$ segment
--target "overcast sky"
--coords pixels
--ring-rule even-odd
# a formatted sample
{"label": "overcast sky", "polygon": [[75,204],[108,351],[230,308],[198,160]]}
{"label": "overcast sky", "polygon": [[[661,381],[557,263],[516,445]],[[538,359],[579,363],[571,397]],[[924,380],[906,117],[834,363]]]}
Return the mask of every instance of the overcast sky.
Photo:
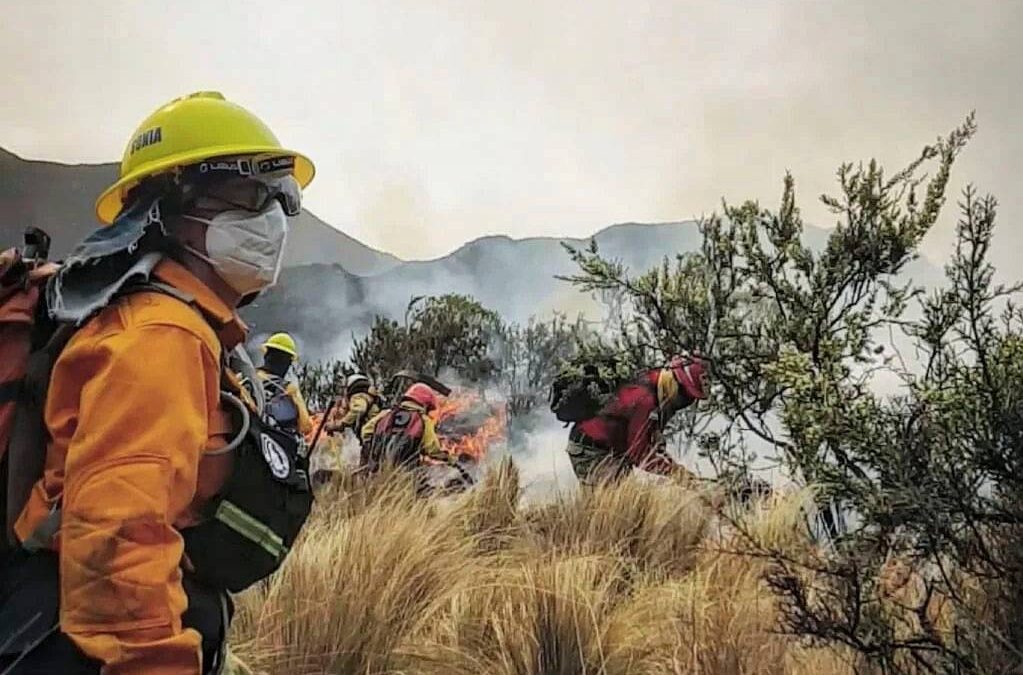
{"label": "overcast sky", "polygon": [[[713,211],[722,197],[776,202],[785,169],[794,172],[806,216],[829,225],[815,197],[832,186],[838,163],[875,156],[895,166],[976,109],[981,130],[956,170],[956,190],[968,179],[1001,198],[1002,212],[998,263],[1012,265],[1023,240],[1020,170],[1023,165],[1023,0],[915,2],[886,0],[569,1],[543,2],[476,0],[328,0],[323,2],[189,1],[62,2],[2,0],[0,28],[0,144],[28,158],[76,162],[116,161],[136,124],[162,102],[192,90],[217,88],[263,117],[284,143],[311,155],[319,169],[305,203],[320,216],[363,241],[406,257],[434,257],[484,234],[583,236],[614,222],[680,220]],[[950,252],[954,222],[952,210],[926,243],[926,255],[940,261]]]}

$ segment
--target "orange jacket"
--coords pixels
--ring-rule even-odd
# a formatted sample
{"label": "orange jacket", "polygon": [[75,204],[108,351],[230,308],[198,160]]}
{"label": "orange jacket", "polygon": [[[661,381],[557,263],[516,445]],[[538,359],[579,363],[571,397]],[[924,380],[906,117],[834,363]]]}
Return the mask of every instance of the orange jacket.
{"label": "orange jacket", "polygon": [[229,430],[219,404],[221,344],[232,346],[244,336],[244,327],[233,311],[181,265],[166,259],[153,272],[158,279],[193,296],[206,317],[177,299],[155,292],[134,293],[105,308],[74,334],[54,366],[44,416],[51,437],[44,474],[15,526],[18,537],[24,542],[59,499],[63,510],[61,529],[53,544],[60,556],[61,628],[86,654],[104,663],[103,675],[188,675],[201,673],[200,635],[182,627],[181,615],[188,604],[181,584],[183,544],[179,529],[195,522],[202,503],[217,492],[229,470],[229,456],[204,456],[204,450],[222,447]]}

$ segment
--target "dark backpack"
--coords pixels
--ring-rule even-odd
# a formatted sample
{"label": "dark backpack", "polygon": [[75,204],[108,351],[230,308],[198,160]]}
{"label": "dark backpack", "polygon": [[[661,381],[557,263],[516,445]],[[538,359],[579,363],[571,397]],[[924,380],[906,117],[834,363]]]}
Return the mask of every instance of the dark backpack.
{"label": "dark backpack", "polygon": [[266,416],[275,421],[277,425],[285,429],[296,430],[298,425],[299,411],[297,405],[287,390],[287,385],[284,378],[272,375],[263,380],[265,400],[265,406],[264,411]]}
{"label": "dark backpack", "polygon": [[195,577],[214,587],[239,592],[276,571],[284,560],[309,515],[313,501],[308,472],[308,459],[303,455],[301,439],[294,433],[277,427],[258,416],[251,416],[238,446],[231,475],[219,495],[206,505],[205,520],[182,531],[186,553],[194,568]]}
{"label": "dark backpack", "polygon": [[600,411],[610,400],[620,383],[617,379],[602,375],[600,370],[596,365],[586,364],[582,368],[570,367],[563,369],[554,380],[550,390],[549,401],[551,410],[559,421],[569,423],[581,422],[596,417]]}
{"label": "dark backpack", "polygon": [[384,463],[392,463],[399,466],[409,466],[418,462],[425,426],[422,413],[397,406],[391,410],[378,422],[370,441],[368,452],[369,461],[374,468]]}
{"label": "dark backpack", "polygon": [[[26,246],[24,250],[12,249],[0,253],[0,520],[5,528],[0,540],[0,552],[4,551],[13,539],[13,523],[28,496],[32,483],[11,488],[12,478],[20,472],[27,472],[34,476],[41,476],[44,457],[10,457],[7,451],[17,423],[18,412],[26,393],[25,381],[34,364],[32,358],[50,339],[57,329],[46,313],[44,297],[45,285],[59,267],[44,262],[50,238],[40,231],[30,228],[26,232]],[[45,373],[35,373],[35,378],[49,377],[47,368]],[[34,237],[41,240],[34,244],[30,241]],[[42,407],[38,411],[41,420]]]}
{"label": "dark backpack", "polygon": [[[239,431],[234,441],[222,451],[236,452],[232,473],[219,494],[208,504],[207,520],[183,531],[186,553],[194,568],[194,577],[237,593],[279,568],[310,512],[313,498],[308,479],[308,459],[301,453],[302,445],[297,435],[276,428],[248,409],[235,395],[224,391],[224,400],[234,400]],[[76,326],[46,321],[45,293],[37,292],[31,298],[34,320],[22,361],[12,372],[24,374],[17,384],[5,387],[15,391],[11,428],[7,438],[0,437],[4,473],[0,486],[0,501],[5,507],[6,533],[2,545],[17,546],[12,527],[28,499],[32,487],[42,476],[48,436],[43,414],[52,368]],[[61,525],[59,508],[20,546],[31,551],[46,547]],[[191,299],[171,287],[145,280],[122,289],[114,298],[145,291],[163,293],[191,305]],[[0,309],[17,297],[16,293],[0,297]],[[0,343],[0,352],[7,354],[9,345]]]}

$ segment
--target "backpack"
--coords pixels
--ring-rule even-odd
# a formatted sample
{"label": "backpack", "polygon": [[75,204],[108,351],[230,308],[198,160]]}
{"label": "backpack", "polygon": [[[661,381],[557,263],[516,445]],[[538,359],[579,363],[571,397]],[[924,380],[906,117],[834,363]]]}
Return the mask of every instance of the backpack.
{"label": "backpack", "polygon": [[384,463],[392,463],[398,466],[408,466],[418,462],[425,426],[422,413],[397,406],[391,410],[378,422],[370,441],[367,453],[370,465],[375,468]]}
{"label": "backpack", "polygon": [[29,369],[30,357],[50,336],[53,331],[52,323],[47,320],[42,301],[46,281],[56,272],[57,266],[49,264],[31,268],[16,248],[0,253],[0,518],[5,527],[4,536],[0,537],[0,551],[6,550],[13,523],[20,510],[12,511],[13,506],[24,503],[31,485],[12,491],[8,489],[9,477],[13,473],[27,469],[32,475],[41,475],[43,458],[38,458],[32,467],[24,467],[20,457],[14,460],[7,454],[8,445],[15,428],[17,408],[25,390],[25,380]]}
{"label": "backpack", "polygon": [[582,422],[596,417],[600,411],[610,400],[622,382],[614,375],[606,374],[615,372],[612,368],[604,373],[597,365],[589,363],[581,367],[569,366],[561,370],[552,383],[549,396],[550,409],[559,421],[567,423]]}
{"label": "backpack", "polygon": [[283,378],[271,375],[263,380],[265,403],[265,414],[282,428],[293,430],[297,429],[299,414],[297,405],[287,390],[287,385]]}
{"label": "backpack", "polygon": [[[308,461],[299,438],[253,412],[231,393],[226,373],[222,375],[222,400],[232,403],[239,431],[234,440],[220,452],[235,451],[232,473],[217,496],[207,506],[206,520],[181,532],[194,577],[215,587],[238,592],[276,571],[291,548],[311,510],[313,498],[308,475]],[[17,385],[4,385],[15,392],[14,399],[3,404],[7,433],[0,433],[0,446],[5,474],[0,484],[6,530],[2,546],[18,546],[12,527],[27,501],[31,489],[42,475],[48,437],[43,415],[50,376],[59,355],[76,330],[73,324],[49,322],[43,286],[23,284],[0,293],[0,358],[4,371],[20,377]],[[30,552],[46,547],[61,525],[59,508],[20,546]],[[113,298],[144,291],[163,293],[191,305],[191,299],[170,286],[144,280],[121,289]],[[7,340],[4,331],[11,331],[18,339]]]}
{"label": "backpack", "polygon": [[248,428],[243,427],[232,472],[219,495],[206,505],[205,520],[181,531],[185,546],[185,552],[194,569],[194,577],[215,588],[224,588],[236,594],[278,570],[293,545],[311,510],[313,498],[309,480],[309,467],[301,439],[295,433],[276,427],[275,423],[257,415],[249,417]]}

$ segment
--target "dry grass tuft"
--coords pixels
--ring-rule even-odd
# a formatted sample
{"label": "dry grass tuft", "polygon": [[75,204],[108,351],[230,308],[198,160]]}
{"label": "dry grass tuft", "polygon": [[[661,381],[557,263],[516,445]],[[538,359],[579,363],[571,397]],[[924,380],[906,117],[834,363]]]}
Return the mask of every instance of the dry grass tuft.
{"label": "dry grass tuft", "polygon": [[[382,501],[369,507],[363,502],[349,518],[339,518],[328,508],[321,509],[281,572],[267,586],[241,597],[235,635],[235,651],[254,668],[272,673],[343,673],[390,672],[398,648],[408,636],[421,631],[472,577],[472,540],[462,534],[454,518],[436,513],[432,507],[403,494],[403,489],[373,491]],[[354,502],[341,502],[346,511]]]}
{"label": "dry grass tuft", "polygon": [[484,583],[474,585],[451,607],[444,620],[432,634],[425,636],[410,647],[410,673],[491,673],[503,675],[598,673],[604,660],[602,633],[604,623],[620,598],[621,571],[615,559],[593,556],[539,559],[500,570],[493,570]]}
{"label": "dry grass tuft", "polygon": [[[242,595],[231,646],[258,673],[452,674],[489,673],[508,675],[667,673],[818,673],[826,675],[853,671],[835,654],[811,651],[775,631],[778,614],[772,597],[761,581],[762,562],[744,555],[725,530],[717,528],[706,495],[674,485],[651,485],[634,482],[584,491],[545,506],[519,507],[519,476],[509,461],[491,472],[475,491],[457,498],[431,501],[415,500],[410,481],[396,474],[366,480],[347,478],[320,493],[314,517],[282,571],[266,586]],[[781,503],[750,514],[747,528],[766,541],[800,543],[796,505]]]}
{"label": "dry grass tuft", "polygon": [[593,489],[582,489],[573,495],[525,513],[524,517],[529,527],[530,540],[539,551],[565,555],[606,554],[614,555],[646,572],[661,572],[668,575],[683,574],[694,565],[699,543],[704,539],[712,514],[702,494],[671,484],[645,484],[629,481],[620,485]]}
{"label": "dry grass tuft", "polygon": [[518,471],[510,457],[506,457],[498,466],[489,472],[475,489],[463,498],[458,508],[465,532],[474,536],[478,544],[480,553],[495,552],[505,550],[512,546],[520,534],[518,507],[521,491]]}

